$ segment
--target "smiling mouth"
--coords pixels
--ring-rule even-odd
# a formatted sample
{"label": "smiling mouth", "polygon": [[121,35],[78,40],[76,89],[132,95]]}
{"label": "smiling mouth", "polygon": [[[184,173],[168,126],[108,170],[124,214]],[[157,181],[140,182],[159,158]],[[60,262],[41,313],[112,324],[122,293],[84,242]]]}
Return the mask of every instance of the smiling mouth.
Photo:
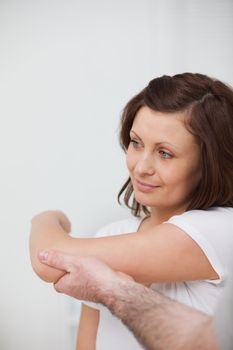
{"label": "smiling mouth", "polygon": [[161,187],[157,185],[153,185],[142,182],[138,180],[135,180],[136,185],[137,189],[143,192],[150,192],[156,189],[157,188]]}

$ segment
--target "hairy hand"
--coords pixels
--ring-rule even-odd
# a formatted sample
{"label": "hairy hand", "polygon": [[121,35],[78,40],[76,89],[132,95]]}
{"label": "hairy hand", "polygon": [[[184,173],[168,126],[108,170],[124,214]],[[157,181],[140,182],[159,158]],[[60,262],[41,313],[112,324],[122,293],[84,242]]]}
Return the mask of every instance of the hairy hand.
{"label": "hairy hand", "polygon": [[80,257],[69,255],[56,251],[46,251],[39,254],[40,261],[50,266],[66,272],[54,285],[55,290],[73,297],[77,299],[90,301],[104,303],[109,296],[111,291],[119,284],[132,278],[124,274],[115,272],[100,260],[93,257]]}

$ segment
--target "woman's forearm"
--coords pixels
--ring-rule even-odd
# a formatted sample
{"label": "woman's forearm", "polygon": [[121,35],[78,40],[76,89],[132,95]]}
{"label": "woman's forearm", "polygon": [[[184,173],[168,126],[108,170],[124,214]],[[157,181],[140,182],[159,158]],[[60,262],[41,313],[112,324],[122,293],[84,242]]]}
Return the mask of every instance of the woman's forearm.
{"label": "woman's forearm", "polygon": [[32,267],[39,277],[48,282],[56,282],[65,272],[50,267],[43,264],[39,261],[38,256],[39,252],[43,250],[54,249],[70,254],[79,256],[86,255],[94,256],[101,259],[111,266],[113,269],[122,271],[126,273],[134,275],[133,271],[138,268],[134,258],[129,263],[128,254],[128,236],[133,236],[138,234],[120,235],[112,237],[96,238],[74,238],[69,235],[69,223],[67,218],[63,213],[54,211],[48,211],[35,216],[32,221],[30,236],[30,252]]}
{"label": "woman's forearm", "polygon": [[[52,249],[58,250],[62,252],[80,256],[87,255],[98,257],[107,263],[114,269],[123,271],[129,274],[132,273],[131,266],[124,263],[123,255],[127,261],[127,252],[122,248],[128,246],[124,242],[127,235],[99,238],[76,238],[70,236],[68,231],[66,228],[67,222],[64,223],[64,218],[66,218],[63,213],[48,211],[35,216],[32,221],[30,236],[30,254],[32,266],[37,275],[46,282],[56,282],[65,272],[50,267],[43,264],[39,261],[38,256],[39,252],[42,251]],[[117,250],[112,249],[115,245]]]}
{"label": "woman's forearm", "polygon": [[96,238],[74,238],[69,236],[70,228],[70,224],[67,218],[63,213],[49,211],[33,217],[31,230],[30,245],[31,259],[33,268],[38,275],[44,280],[50,282],[56,282],[64,272],[52,269],[49,267],[40,263],[38,256],[39,251],[54,249],[71,255],[82,256],[93,256],[107,263],[113,270],[123,272],[131,276],[137,281],[144,284],[149,284],[155,281],[159,282],[207,279],[215,279],[218,277],[202,250],[198,246],[188,235],[178,228],[171,224],[162,224],[142,232],[126,233],[118,235]]}

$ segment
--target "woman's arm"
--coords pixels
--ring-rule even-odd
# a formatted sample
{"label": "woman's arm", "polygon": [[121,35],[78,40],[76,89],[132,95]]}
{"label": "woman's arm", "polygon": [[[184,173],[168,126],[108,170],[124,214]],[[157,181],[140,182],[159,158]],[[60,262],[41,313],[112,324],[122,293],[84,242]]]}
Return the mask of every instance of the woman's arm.
{"label": "woman's arm", "polygon": [[67,245],[68,251],[70,251],[68,247],[73,239],[68,235],[71,229],[71,225],[68,218],[66,217],[64,213],[57,211],[47,211],[33,217],[31,224],[30,240],[29,241],[31,262],[34,270],[41,278],[48,282],[54,282],[60,278],[65,272],[52,268],[44,269],[43,265],[39,262],[38,258],[38,254],[40,250],[46,249],[57,245],[65,252],[62,247]]}
{"label": "woman's arm", "polygon": [[120,271],[132,276],[137,281],[144,283],[191,280],[204,279],[217,279],[218,275],[213,269],[206,256],[196,242],[180,229],[174,225],[170,224],[162,224],[146,231],[106,237],[96,238],[74,238],[68,235],[66,228],[68,220],[63,213],[50,211],[40,214],[33,218],[30,241],[30,248],[32,265],[35,271],[42,279],[52,282],[56,282],[65,272],[56,270],[40,263],[38,256],[39,251],[49,249],[59,250],[69,254],[82,256],[87,255],[94,256],[102,260],[115,270]]}
{"label": "woman's arm", "polygon": [[99,319],[99,311],[84,304],[82,304],[82,305],[79,324],[78,331],[76,347],[76,350],[95,350],[96,348],[96,339],[98,327]]}

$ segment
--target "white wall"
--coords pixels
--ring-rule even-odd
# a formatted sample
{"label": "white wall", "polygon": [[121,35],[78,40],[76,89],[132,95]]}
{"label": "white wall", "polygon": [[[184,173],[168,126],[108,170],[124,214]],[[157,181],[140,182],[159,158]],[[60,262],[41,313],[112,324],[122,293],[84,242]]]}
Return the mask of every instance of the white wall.
{"label": "white wall", "polygon": [[127,100],[142,88],[149,80],[158,75],[187,71],[197,71],[213,75],[233,85],[233,72],[232,68],[233,54],[232,40],[233,34],[233,4],[231,0],[176,0],[137,0],[75,0],[33,0],[0,0],[0,157],[0,223],[1,227],[0,258],[1,277],[0,288],[0,350],[27,349],[60,350],[71,349],[73,328],[70,323],[71,305],[64,297],[53,292],[52,287],[41,282],[33,273],[30,266],[28,252],[28,235],[30,219],[36,212],[51,208],[64,210],[70,217],[73,223],[73,231],[83,235],[92,235],[101,225],[128,215],[127,211],[120,208],[115,200],[118,190],[126,176],[124,157],[118,145],[117,132],[120,112]]}
{"label": "white wall", "polygon": [[198,72],[213,76],[232,84],[233,82],[233,71],[232,67],[233,47],[232,43],[233,35],[233,4],[232,0],[157,0],[151,2],[152,11],[149,19],[151,26],[150,34],[151,36],[151,57],[153,61],[151,65],[152,76],[163,73],[166,74],[173,74],[187,71]]}

